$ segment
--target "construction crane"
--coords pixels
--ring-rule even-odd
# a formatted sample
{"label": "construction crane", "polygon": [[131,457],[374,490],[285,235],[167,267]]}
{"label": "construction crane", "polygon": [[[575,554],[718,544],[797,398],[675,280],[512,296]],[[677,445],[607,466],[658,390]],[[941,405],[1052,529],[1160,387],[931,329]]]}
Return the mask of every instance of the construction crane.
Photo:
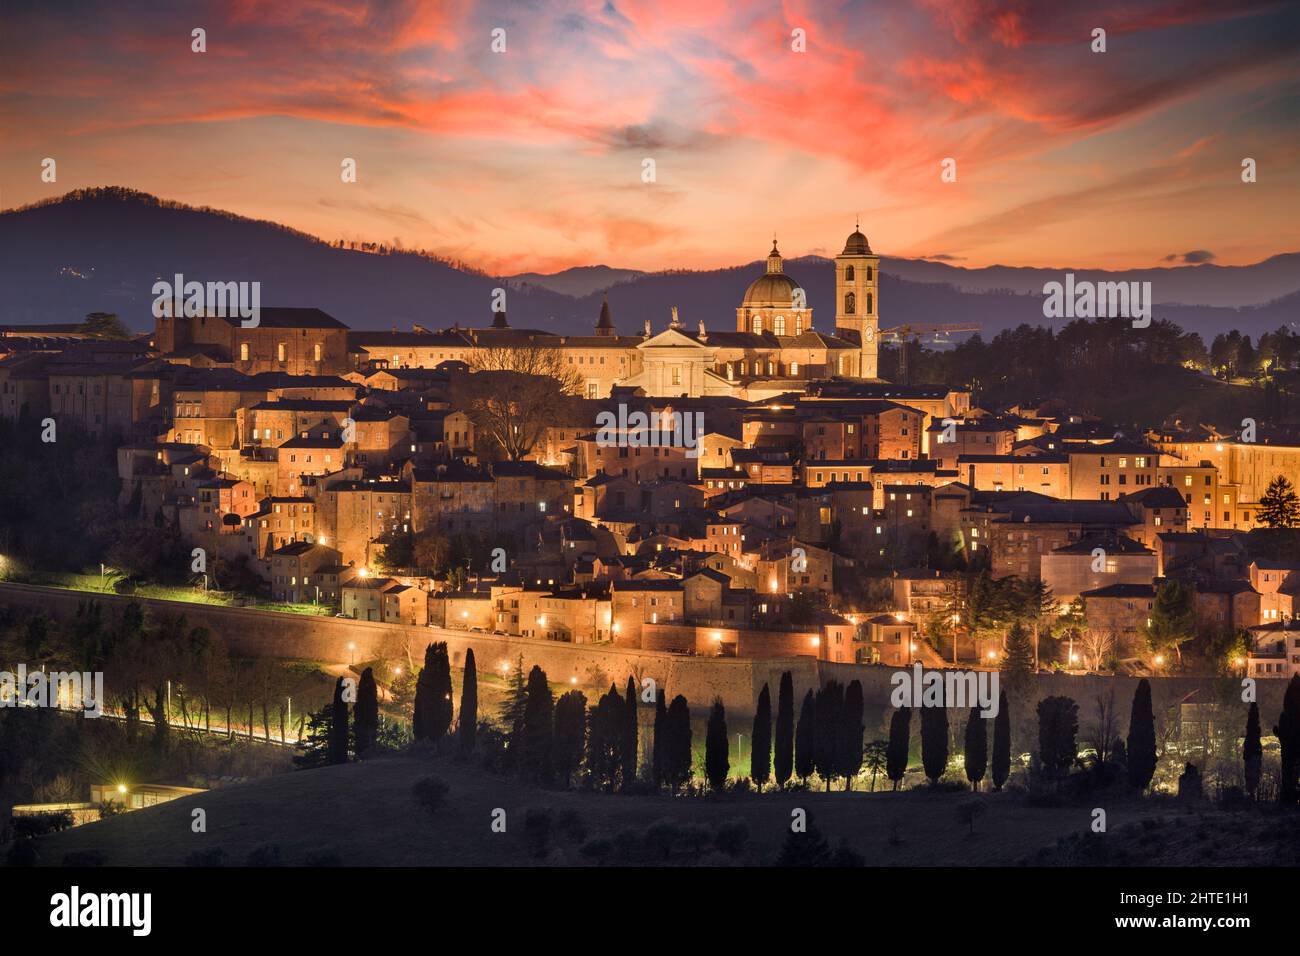
{"label": "construction crane", "polygon": [[950,323],[917,325],[906,324],[887,329],[878,329],[877,336],[882,339],[893,338],[898,340],[900,348],[900,384],[909,384],[908,355],[908,345],[910,341],[919,341],[920,337],[927,334],[944,333],[978,332],[982,327],[977,323]]}

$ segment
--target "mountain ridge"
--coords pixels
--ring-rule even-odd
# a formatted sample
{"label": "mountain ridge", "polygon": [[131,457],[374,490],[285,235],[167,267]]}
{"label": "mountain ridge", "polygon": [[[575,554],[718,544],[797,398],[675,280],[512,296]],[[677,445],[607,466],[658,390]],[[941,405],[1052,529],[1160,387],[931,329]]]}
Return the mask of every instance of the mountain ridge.
{"label": "mountain ridge", "polygon": [[[666,325],[671,307],[679,305],[684,322],[720,329],[733,327],[735,310],[748,284],[763,271],[762,259],[722,269],[645,272],[594,265],[554,273],[496,277],[466,264],[416,251],[366,244],[364,250],[345,247],[275,222],[167,200],[124,187],[102,187],[71,192],[0,213],[0,323],[13,324],[75,321],[90,311],[114,311],[137,330],[151,326],[152,281],[179,272],[194,280],[261,280],[263,305],[316,306],[358,329],[483,325],[490,318],[494,290],[505,285],[510,325],[571,334],[591,331],[605,296],[623,333],[640,333],[647,319],[656,330]],[[1041,280],[1060,279],[1064,271],[1002,266],[975,270],[932,261],[881,258],[881,325],[959,321],[980,323],[987,337],[1022,323],[1053,325],[1041,315]],[[1075,268],[1077,279],[1143,281],[1142,276],[1233,277],[1220,285],[1279,292],[1265,302],[1175,305],[1164,302],[1155,283],[1156,314],[1208,337],[1235,327],[1254,336],[1295,318],[1300,284],[1300,253],[1282,253],[1250,266],[1189,265],[1119,272]],[[819,255],[787,258],[786,271],[806,288],[817,328],[833,326],[834,282],[831,260]],[[1243,294],[1222,292],[1219,302]]]}

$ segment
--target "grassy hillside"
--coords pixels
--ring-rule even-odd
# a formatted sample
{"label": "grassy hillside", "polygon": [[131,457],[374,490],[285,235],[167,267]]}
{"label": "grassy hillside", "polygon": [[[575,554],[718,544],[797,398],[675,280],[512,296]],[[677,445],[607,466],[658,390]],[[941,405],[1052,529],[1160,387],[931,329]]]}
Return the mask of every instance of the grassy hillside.
{"label": "grassy hillside", "polygon": [[[42,864],[59,865],[68,853],[98,852],[107,866],[182,865],[194,852],[220,848],[227,864],[242,864],[255,849],[274,844],[284,865],[302,865],[330,860],[344,865],[461,866],[589,865],[595,861],[579,849],[603,838],[616,848],[611,859],[643,864],[770,864],[789,834],[792,809],[805,808],[832,846],[842,838],[871,865],[1009,865],[1088,827],[1089,808],[1044,809],[1027,806],[1018,793],[985,794],[986,813],[975,822],[973,837],[956,813],[969,794],[954,792],[737,794],[723,797],[630,796],[542,790],[516,785],[448,757],[420,754],[283,775],[204,794],[43,837],[38,845]],[[414,802],[412,784],[431,773],[449,782],[450,790],[444,808],[431,813]],[[528,810],[548,807],[556,833],[539,857],[532,852],[524,821]],[[1164,800],[1120,804],[1111,810],[1112,829],[1168,811]],[[713,837],[724,824],[743,821],[749,836],[740,850],[728,854],[712,848]],[[648,830],[667,819],[682,837],[666,857],[646,835]],[[201,806],[207,813],[207,833],[191,833],[191,812]],[[492,813],[497,807],[506,810],[506,833],[491,832]]]}

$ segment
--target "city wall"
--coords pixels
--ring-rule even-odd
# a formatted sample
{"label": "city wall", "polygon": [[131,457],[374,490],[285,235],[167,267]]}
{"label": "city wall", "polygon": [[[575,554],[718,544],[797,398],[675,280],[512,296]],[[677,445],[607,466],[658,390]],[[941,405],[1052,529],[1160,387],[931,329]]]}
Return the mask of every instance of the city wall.
{"label": "city wall", "polygon": [[[462,667],[466,650],[473,647],[479,671],[512,667],[521,654],[527,667],[539,664],[555,684],[577,677],[579,686],[606,688],[611,681],[622,690],[629,676],[654,679],[670,696],[684,694],[696,713],[703,713],[715,697],[721,698],[731,718],[751,717],[762,685],[770,685],[774,715],[781,672],[790,670],[794,681],[796,718],[803,694],[826,680],[861,681],[867,706],[866,721],[869,737],[886,711],[896,668],[878,665],[839,664],[802,657],[760,659],[700,657],[603,645],[583,645],[433,627],[418,627],[212,605],[92,593],[0,582],[0,606],[25,611],[39,610],[58,620],[70,620],[83,601],[97,601],[116,614],[128,601],[137,600],[152,614],[183,614],[192,626],[205,626],[238,656],[308,660],[337,665],[380,658],[422,660],[425,647],[432,641],[447,641],[453,666]],[[1033,699],[1064,694],[1079,703],[1081,730],[1091,722],[1097,699],[1114,695],[1122,735],[1127,733],[1129,705],[1139,678],[1042,674],[1034,677]],[[1152,679],[1155,708],[1169,708],[1209,682],[1205,678],[1171,677]],[[1285,680],[1259,681],[1258,692],[1263,730],[1268,734],[1280,709]]]}

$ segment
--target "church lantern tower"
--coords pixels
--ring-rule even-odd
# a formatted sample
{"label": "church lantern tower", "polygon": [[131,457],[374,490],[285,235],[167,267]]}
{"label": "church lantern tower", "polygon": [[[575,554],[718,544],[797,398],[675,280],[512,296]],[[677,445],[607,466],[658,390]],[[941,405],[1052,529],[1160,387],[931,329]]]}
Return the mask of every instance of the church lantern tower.
{"label": "church lantern tower", "polygon": [[855,225],[855,230],[847,239],[843,252],[835,258],[836,282],[836,335],[860,346],[857,376],[864,378],[878,378],[879,329],[878,304],[879,257],[873,254],[866,238]]}
{"label": "church lantern tower", "polygon": [[617,336],[617,330],[613,323],[607,299],[607,297],[603,299],[598,321],[595,328],[595,336],[610,337]]}

